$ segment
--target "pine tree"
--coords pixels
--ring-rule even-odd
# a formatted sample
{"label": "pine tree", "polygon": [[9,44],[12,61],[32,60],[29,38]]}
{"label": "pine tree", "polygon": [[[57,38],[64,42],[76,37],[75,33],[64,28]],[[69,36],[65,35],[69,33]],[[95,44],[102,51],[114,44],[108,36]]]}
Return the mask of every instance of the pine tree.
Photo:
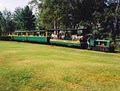
{"label": "pine tree", "polygon": [[26,30],[34,30],[35,28],[35,15],[33,15],[32,10],[30,10],[29,6],[26,6],[23,11],[22,14],[23,18],[24,26]]}
{"label": "pine tree", "polygon": [[36,19],[34,14],[33,16],[33,13],[31,9],[30,10],[29,6],[24,7],[26,8],[18,8],[15,10],[14,19],[14,20],[16,24],[16,29],[19,30],[29,30],[30,31],[35,29],[35,23]]}

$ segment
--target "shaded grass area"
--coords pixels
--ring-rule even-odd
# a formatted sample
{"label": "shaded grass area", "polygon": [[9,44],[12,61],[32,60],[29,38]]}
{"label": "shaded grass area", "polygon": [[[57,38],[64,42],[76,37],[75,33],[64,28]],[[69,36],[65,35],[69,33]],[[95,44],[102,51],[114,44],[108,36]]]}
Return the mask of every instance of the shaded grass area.
{"label": "shaded grass area", "polygon": [[0,41],[0,91],[119,91],[120,89],[120,54],[118,53],[108,53],[92,51],[87,50],[83,50],[54,46],[35,44],[16,42],[8,42]]}

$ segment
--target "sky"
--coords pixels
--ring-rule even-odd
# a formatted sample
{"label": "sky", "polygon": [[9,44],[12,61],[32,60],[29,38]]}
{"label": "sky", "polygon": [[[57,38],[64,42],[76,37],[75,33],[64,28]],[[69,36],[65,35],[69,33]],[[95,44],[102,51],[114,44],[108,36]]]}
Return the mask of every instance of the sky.
{"label": "sky", "polygon": [[2,11],[6,9],[12,11],[10,12],[14,12],[15,8],[19,7],[23,7],[22,8],[26,6],[27,5],[29,1],[32,1],[30,0],[0,0],[0,11]]}

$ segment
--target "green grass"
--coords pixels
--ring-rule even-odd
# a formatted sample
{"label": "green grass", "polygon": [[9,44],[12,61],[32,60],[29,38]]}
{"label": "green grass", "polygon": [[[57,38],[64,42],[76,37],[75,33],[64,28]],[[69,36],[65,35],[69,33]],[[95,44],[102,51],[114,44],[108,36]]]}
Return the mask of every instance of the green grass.
{"label": "green grass", "polygon": [[108,53],[93,51],[76,49],[60,47],[56,46],[45,45],[35,44],[16,42],[8,42],[0,41],[0,91],[120,91],[120,54],[118,53]]}

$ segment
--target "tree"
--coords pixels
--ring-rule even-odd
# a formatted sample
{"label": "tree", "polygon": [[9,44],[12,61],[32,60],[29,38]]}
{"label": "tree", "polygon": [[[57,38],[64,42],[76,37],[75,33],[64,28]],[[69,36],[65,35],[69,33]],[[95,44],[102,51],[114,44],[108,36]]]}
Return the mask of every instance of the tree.
{"label": "tree", "polygon": [[[44,0],[42,4],[42,9],[40,13],[40,20],[41,18],[40,22],[44,22],[41,24],[45,25],[43,24],[47,24],[47,26],[51,26],[51,28],[54,24],[54,28],[62,28],[60,27],[67,28],[75,28],[76,26],[80,27],[78,26],[81,21],[89,21],[91,18],[92,14],[94,11],[94,5],[95,1],[94,0],[90,1],[92,0],[58,0],[60,1],[54,0]],[[52,24],[52,26],[50,25],[49,24],[50,20]]]}
{"label": "tree", "polygon": [[34,10],[35,10],[35,13],[37,13],[41,10],[42,4],[42,0],[31,0],[29,3],[30,7]]}
{"label": "tree", "polygon": [[3,13],[0,13],[0,30],[2,34],[10,32],[13,32],[15,30],[15,26],[12,15],[10,11],[4,10]]}
{"label": "tree", "polygon": [[0,34],[1,36],[4,30],[5,20],[2,13],[0,11]]}
{"label": "tree", "polygon": [[[118,33],[119,34],[120,34],[120,30],[119,32],[120,26],[120,17],[118,13],[119,13],[120,13],[120,6],[119,8],[120,4],[120,0],[117,0],[117,4],[115,10],[115,17],[114,28],[113,37],[112,38],[114,42]],[[118,11],[119,9],[119,12]]]}
{"label": "tree", "polygon": [[112,1],[107,2],[103,1],[104,2],[99,3],[101,2],[97,2],[96,7],[97,7],[93,15],[94,19],[93,17],[93,22],[94,26],[92,27],[96,27],[98,31],[96,31],[98,35],[99,33],[100,37],[98,37],[99,39],[102,35],[102,37],[107,38],[105,37],[112,38],[113,41],[115,41],[116,36],[119,35],[120,31],[119,32],[120,26],[119,21],[120,23],[120,19],[119,12],[120,14],[119,2],[118,4],[115,0],[114,2]]}
{"label": "tree", "polygon": [[[52,28],[81,28],[81,26],[82,26],[87,29],[86,33],[90,33],[91,32],[98,36],[96,37],[99,38],[108,38],[112,37],[112,40],[115,40],[115,37],[120,34],[120,14],[119,16],[120,11],[119,4],[120,4],[119,0],[35,0],[31,0],[34,1],[34,4],[38,6],[39,5],[41,6],[39,7],[38,7],[40,11],[39,10],[39,15],[38,15],[40,26],[47,29]],[[38,1],[40,1],[42,2],[38,4]],[[37,4],[36,2],[37,1]],[[94,31],[91,31],[92,30]]]}
{"label": "tree", "polygon": [[13,19],[13,17],[10,11],[4,10],[3,15],[4,16],[6,25],[5,26],[5,32],[13,32],[15,29],[15,25]]}
{"label": "tree", "polygon": [[23,20],[25,29],[28,30],[34,30],[35,28],[35,22],[36,18],[35,20],[35,15],[33,15],[32,10],[30,10],[29,6],[26,6],[22,12]]}
{"label": "tree", "polygon": [[42,0],[31,0],[29,3],[30,8],[34,11],[36,18],[36,29],[38,29],[39,31],[40,27],[39,20],[38,15],[39,17],[39,12],[41,11],[42,5]]}
{"label": "tree", "polygon": [[21,30],[34,30],[35,28],[35,19],[36,21],[35,14],[34,16],[32,10],[30,10],[29,6],[24,7],[26,8],[17,8],[15,11],[14,16],[14,20],[16,24],[16,29]]}
{"label": "tree", "polygon": [[24,26],[23,15],[22,16],[23,9],[19,7],[17,8],[16,9],[14,12],[13,18],[16,26],[15,25],[16,29],[17,30],[24,30]]}

